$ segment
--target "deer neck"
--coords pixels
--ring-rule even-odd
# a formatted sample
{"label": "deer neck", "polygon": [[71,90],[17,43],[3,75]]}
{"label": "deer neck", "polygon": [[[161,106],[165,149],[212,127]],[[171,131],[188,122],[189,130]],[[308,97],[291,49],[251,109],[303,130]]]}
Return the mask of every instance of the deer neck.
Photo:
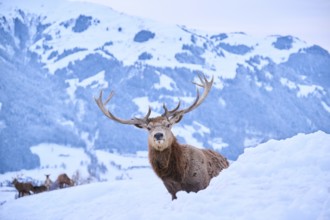
{"label": "deer neck", "polygon": [[169,147],[162,151],[158,151],[153,148],[153,147],[149,145],[149,159],[153,169],[158,176],[163,179],[172,176],[176,181],[180,181],[182,174],[181,176],[182,171],[181,167],[182,155],[182,151],[178,142],[177,142],[175,138],[174,140]]}

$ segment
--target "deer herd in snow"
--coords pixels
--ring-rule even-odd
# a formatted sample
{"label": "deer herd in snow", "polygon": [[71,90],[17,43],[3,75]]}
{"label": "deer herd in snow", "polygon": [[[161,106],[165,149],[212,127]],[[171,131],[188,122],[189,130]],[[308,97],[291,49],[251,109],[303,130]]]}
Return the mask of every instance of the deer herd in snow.
{"label": "deer herd in snow", "polygon": [[50,174],[46,174],[46,179],[43,184],[39,186],[35,186],[30,182],[19,182],[17,178],[13,179],[12,183],[18,192],[18,198],[28,195],[40,193],[57,189],[59,189],[67,187],[74,186],[75,182],[66,175],[68,174],[62,173],[64,174],[60,174],[54,182],[49,178]]}

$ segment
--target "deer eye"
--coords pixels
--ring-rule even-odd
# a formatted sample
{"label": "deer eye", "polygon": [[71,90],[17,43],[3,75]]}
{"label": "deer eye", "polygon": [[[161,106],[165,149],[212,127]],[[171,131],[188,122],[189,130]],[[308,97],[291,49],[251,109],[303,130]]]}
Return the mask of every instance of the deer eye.
{"label": "deer eye", "polygon": [[150,131],[152,129],[151,126],[147,126],[147,130]]}

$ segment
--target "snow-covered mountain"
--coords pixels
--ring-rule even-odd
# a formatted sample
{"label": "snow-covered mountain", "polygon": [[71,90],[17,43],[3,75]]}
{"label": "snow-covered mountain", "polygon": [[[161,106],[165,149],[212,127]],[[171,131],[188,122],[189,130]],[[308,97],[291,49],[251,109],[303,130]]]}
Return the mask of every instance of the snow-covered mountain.
{"label": "snow-covered mountain", "polygon": [[[214,178],[207,189],[194,193],[178,192],[178,199],[172,202],[171,197],[160,180],[149,167],[126,170],[131,178],[113,180],[72,187],[29,196],[14,200],[16,191],[10,188],[0,187],[0,219],[31,219],[35,220],[52,219],[118,219],[122,220],[139,219],[208,219],[212,220],[219,219],[289,220],[297,219],[312,220],[330,220],[330,162],[330,135],[319,131],[308,135],[300,134],[288,139],[278,141],[272,140],[256,147],[247,149],[229,168],[222,171],[219,176]],[[137,157],[125,157],[121,156],[114,158],[112,154],[111,160],[124,167],[130,163],[143,165],[142,161],[147,161]],[[47,160],[49,146],[39,146],[34,148],[43,159]],[[28,171],[24,173],[38,179],[42,170],[37,169]],[[67,167],[75,166],[76,161],[72,158],[66,162]],[[11,178],[11,173],[0,175],[0,180]],[[68,149],[65,151],[71,153],[74,149]],[[113,175],[114,171],[110,170],[108,174]],[[43,174],[40,180],[45,180]]]}
{"label": "snow-covered mountain", "polygon": [[116,90],[116,95],[108,106],[115,114],[123,118],[129,118],[147,113],[148,104],[152,107],[153,115],[162,113],[162,102],[166,103],[169,108],[174,107],[180,99],[184,105],[190,105],[196,95],[196,87],[191,83],[196,77],[196,72],[203,72],[209,77],[214,76],[215,80],[214,86],[205,102],[196,110],[188,114],[173,130],[181,142],[185,142],[199,147],[214,148],[230,159],[235,160],[246,148],[255,146],[272,138],[279,139],[290,137],[301,132],[308,133],[320,130],[330,133],[330,57],[329,52],[316,45],[312,45],[292,36],[269,36],[262,39],[257,39],[243,33],[220,33],[207,33],[180,26],[172,26],[119,13],[110,8],[92,4],[64,1],[49,1],[35,0],[24,2],[18,0],[8,1],[0,0],[0,172],[33,168],[40,165],[40,158],[31,152],[30,147],[43,143],[51,143],[85,148],[98,165],[97,158],[93,156],[93,149],[108,149],[120,152],[134,152],[147,149],[146,133],[139,129],[112,122],[105,118],[97,107],[93,99],[102,88],[107,94],[112,90]]}

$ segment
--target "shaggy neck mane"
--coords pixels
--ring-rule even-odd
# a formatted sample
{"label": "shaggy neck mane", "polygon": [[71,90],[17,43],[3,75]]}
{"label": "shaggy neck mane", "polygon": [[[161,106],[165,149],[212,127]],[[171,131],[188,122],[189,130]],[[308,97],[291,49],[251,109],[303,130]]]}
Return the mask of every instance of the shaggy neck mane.
{"label": "shaggy neck mane", "polygon": [[175,139],[169,147],[162,151],[158,151],[153,148],[153,147],[149,145],[149,159],[152,166],[155,172],[161,179],[165,179],[170,178],[176,181],[181,182],[183,174],[182,153],[182,151],[176,139]]}

